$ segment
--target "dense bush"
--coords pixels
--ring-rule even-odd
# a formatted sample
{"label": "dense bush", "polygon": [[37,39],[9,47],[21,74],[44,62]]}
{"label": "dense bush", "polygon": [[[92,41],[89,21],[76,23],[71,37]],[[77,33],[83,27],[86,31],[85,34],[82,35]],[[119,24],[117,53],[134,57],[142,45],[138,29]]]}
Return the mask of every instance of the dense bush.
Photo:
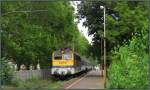
{"label": "dense bush", "polygon": [[1,75],[0,78],[1,76],[1,83],[2,85],[6,84],[10,84],[11,83],[12,75],[13,75],[12,71],[10,67],[7,63],[8,63],[8,59],[7,59],[4,57],[0,59],[1,61],[1,67],[0,71]]}
{"label": "dense bush", "polygon": [[132,39],[128,42],[130,43],[124,43],[124,45],[113,48],[115,49],[111,52],[112,54],[111,59],[112,57],[112,63],[109,68],[108,71],[108,83],[107,83],[109,88],[148,88],[148,29],[148,25],[145,24],[145,26],[143,26],[143,28],[140,33],[133,35],[132,34]]}

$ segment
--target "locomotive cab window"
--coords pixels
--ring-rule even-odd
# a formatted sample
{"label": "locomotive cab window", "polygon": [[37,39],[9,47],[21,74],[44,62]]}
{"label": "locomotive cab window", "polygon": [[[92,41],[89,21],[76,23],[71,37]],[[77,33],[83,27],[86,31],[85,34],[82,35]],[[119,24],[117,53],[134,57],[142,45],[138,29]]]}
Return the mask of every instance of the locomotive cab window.
{"label": "locomotive cab window", "polygon": [[62,58],[62,54],[58,51],[56,52],[54,52],[54,59],[57,60],[61,60]]}
{"label": "locomotive cab window", "polygon": [[72,59],[72,54],[71,53],[67,53],[65,54],[64,55],[64,60],[68,60]]}
{"label": "locomotive cab window", "polygon": [[62,58],[62,56],[55,56],[54,59],[57,60],[61,60]]}

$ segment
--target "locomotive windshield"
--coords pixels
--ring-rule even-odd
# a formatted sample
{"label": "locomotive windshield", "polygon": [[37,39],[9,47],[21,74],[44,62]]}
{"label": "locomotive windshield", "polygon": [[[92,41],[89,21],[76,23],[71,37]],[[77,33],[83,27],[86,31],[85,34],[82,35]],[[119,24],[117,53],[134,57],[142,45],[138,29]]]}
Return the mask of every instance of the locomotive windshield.
{"label": "locomotive windshield", "polygon": [[70,53],[65,53],[64,55],[64,59],[67,60],[72,59],[72,54]]}
{"label": "locomotive windshield", "polygon": [[62,54],[59,52],[54,52],[54,59],[57,60],[61,60],[62,58]]}
{"label": "locomotive windshield", "polygon": [[54,52],[54,59],[57,60],[72,60],[72,51],[68,49],[64,50],[59,50]]}
{"label": "locomotive windshield", "polygon": [[54,56],[54,59],[57,60],[61,60],[62,58],[62,56]]}

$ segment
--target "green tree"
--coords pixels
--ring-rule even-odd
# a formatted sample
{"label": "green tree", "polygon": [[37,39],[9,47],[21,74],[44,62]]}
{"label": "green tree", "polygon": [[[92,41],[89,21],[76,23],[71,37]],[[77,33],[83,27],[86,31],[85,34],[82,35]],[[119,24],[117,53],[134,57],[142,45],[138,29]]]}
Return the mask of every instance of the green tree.
{"label": "green tree", "polygon": [[[84,25],[88,27],[89,31],[89,34],[94,34],[94,40],[93,38],[94,43],[92,48],[99,49],[100,49],[100,41],[103,37],[103,10],[100,10],[100,5],[105,6],[106,8],[106,30],[107,50],[107,61],[109,58],[111,62],[112,62],[108,68],[108,76],[107,74],[108,79],[107,84],[108,84],[108,88],[117,88],[121,89],[126,88],[139,88],[143,89],[144,88],[148,88],[148,42],[147,44],[148,38],[148,6],[146,1],[108,1],[110,2],[102,1],[93,1],[95,2],[87,1],[82,1],[78,8],[79,8],[79,18],[86,18]],[[117,21],[115,21],[112,16],[114,13],[120,19]],[[97,52],[92,53],[96,55]],[[98,54],[97,57],[101,57]]]}
{"label": "green tree", "polygon": [[[85,22],[82,24],[87,27],[88,27],[89,35],[94,35],[93,42],[93,48],[97,48],[93,50],[100,50],[92,52],[96,55],[100,51],[101,39],[103,43],[103,10],[99,9],[101,5],[106,7],[106,34],[107,52],[109,52],[113,47],[119,45],[117,44],[122,45],[123,41],[126,40],[128,41],[129,40],[132,38],[132,34],[137,33],[142,29],[143,24],[142,20],[143,21],[149,20],[148,19],[147,5],[145,1],[81,1],[81,4],[78,5],[78,17],[79,19],[86,18]],[[117,22],[114,18],[114,14],[117,17],[119,17],[119,19]],[[97,55],[98,58],[101,56]],[[100,49],[97,49],[98,48]]]}
{"label": "green tree", "polygon": [[9,58],[13,58],[18,65],[24,64],[29,68],[30,63],[36,66],[37,65],[39,59],[39,61],[42,66],[42,68],[48,68],[48,66],[50,66],[52,52],[55,50],[66,47],[72,48],[73,46],[72,42],[77,42],[74,48],[78,48],[79,53],[86,54],[87,50],[88,43],[86,39],[82,36],[80,34],[78,30],[74,21],[75,16],[73,13],[73,8],[69,2],[69,1],[46,2],[42,2],[38,1],[37,2],[27,1],[18,1],[14,2],[8,1],[3,1],[2,4],[2,16],[1,20],[2,26],[2,56],[5,57]]}

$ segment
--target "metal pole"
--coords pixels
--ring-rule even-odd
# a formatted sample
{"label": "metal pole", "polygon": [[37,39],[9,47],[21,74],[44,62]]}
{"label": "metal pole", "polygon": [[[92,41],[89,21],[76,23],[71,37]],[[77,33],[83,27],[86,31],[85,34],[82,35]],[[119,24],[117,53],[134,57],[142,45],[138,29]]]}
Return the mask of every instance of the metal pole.
{"label": "metal pole", "polygon": [[[103,39],[101,37],[101,56],[100,60],[102,61],[103,60],[102,55],[103,57],[103,52],[102,50],[103,46],[102,48],[103,43],[102,45],[103,40],[102,42]],[[100,65],[101,71],[101,76],[103,76],[103,68],[102,70],[103,63],[101,61],[101,67]]]}
{"label": "metal pole", "polygon": [[[2,72],[0,72],[0,86],[3,86],[2,85],[2,81],[3,75],[2,77]],[[1,26],[2,28],[2,24],[0,24],[0,38],[1,36],[2,30]],[[2,62],[1,60],[0,63],[0,69],[3,69]],[[2,17],[1,10],[3,9],[0,8],[0,17]],[[2,6],[2,1],[0,1],[0,7]],[[2,50],[1,45],[0,46],[0,51]],[[0,53],[0,59],[1,57],[1,52]],[[1,43],[1,37],[0,39],[0,43]],[[3,87],[0,87],[1,88]]]}
{"label": "metal pole", "polygon": [[25,10],[23,11],[12,11],[1,14],[1,16],[13,13],[26,13],[39,12],[47,12],[49,10]]}
{"label": "metal pole", "polygon": [[106,8],[104,6],[104,87],[106,87],[106,29],[105,31],[106,28],[105,23],[106,25],[105,20],[105,16]]}

